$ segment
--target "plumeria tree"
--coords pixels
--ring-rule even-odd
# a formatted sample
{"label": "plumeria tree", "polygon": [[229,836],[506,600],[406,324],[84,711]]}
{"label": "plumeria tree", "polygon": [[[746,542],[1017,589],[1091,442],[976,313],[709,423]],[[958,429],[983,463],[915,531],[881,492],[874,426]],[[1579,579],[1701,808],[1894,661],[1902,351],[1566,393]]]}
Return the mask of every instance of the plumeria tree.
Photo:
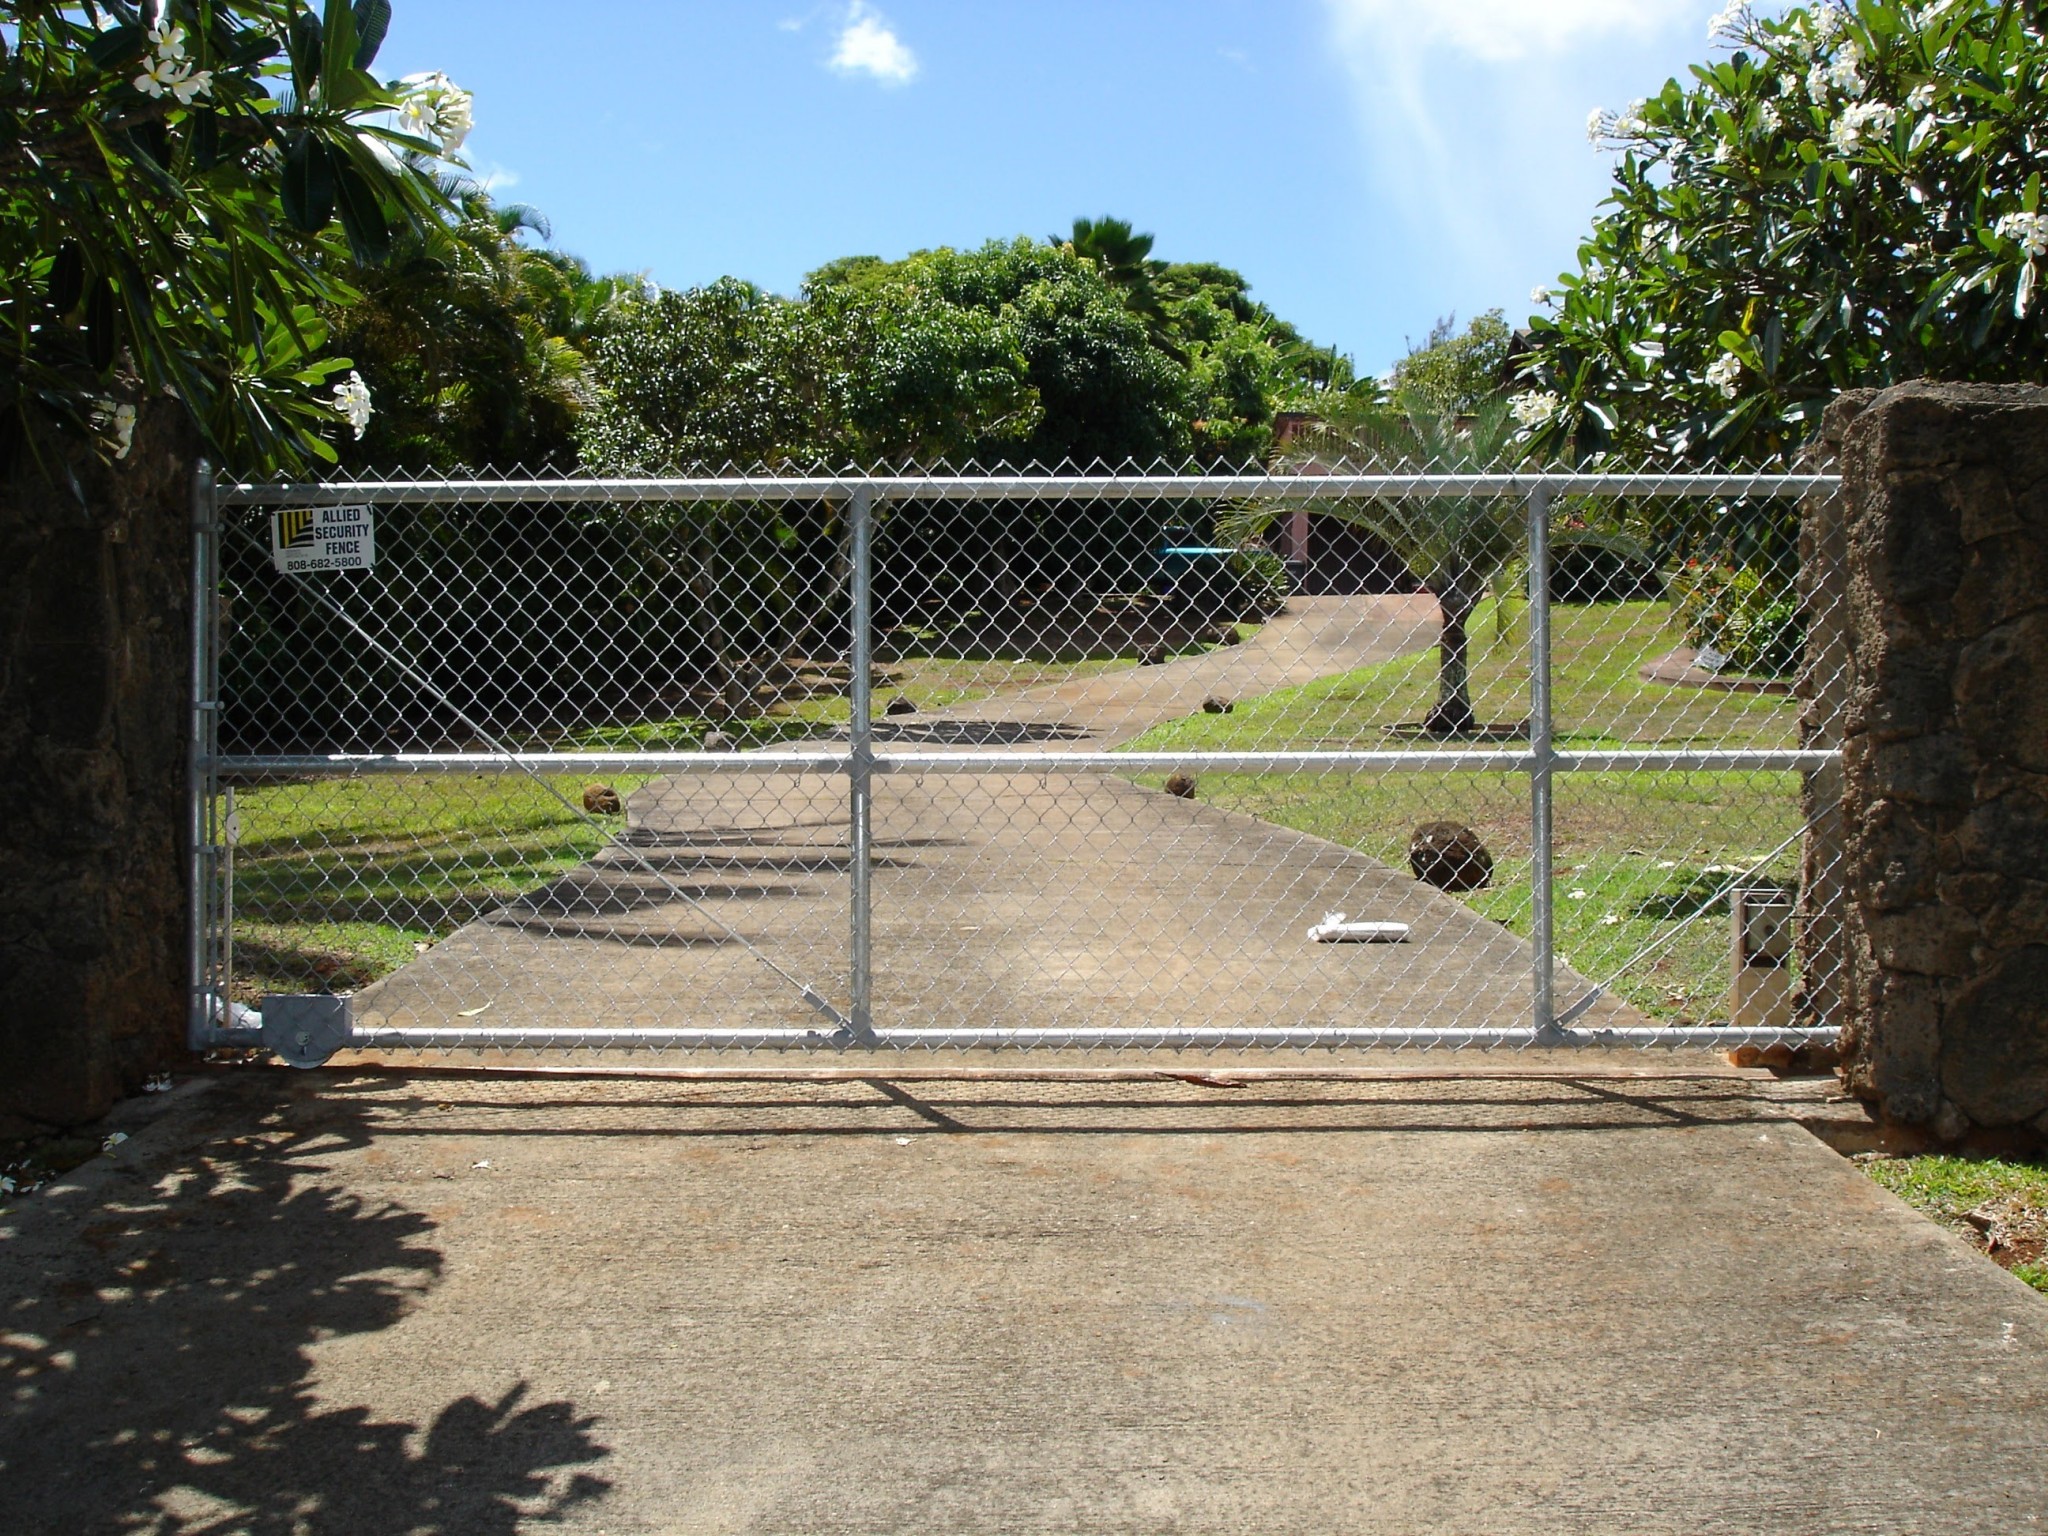
{"label": "plumeria tree", "polygon": [[446,217],[439,179],[468,129],[469,97],[441,77],[386,81],[370,74],[392,15],[386,0],[127,0],[0,0],[0,550],[0,774],[17,809],[0,834],[0,925],[19,937],[0,976],[0,1120],[83,1123],[182,1055],[185,762],[187,484],[194,437],[239,471],[289,470],[334,457],[329,439],[363,429],[374,407],[367,388],[330,344],[323,315],[351,296],[342,274],[383,258],[399,232]]}
{"label": "plumeria tree", "polygon": [[1923,376],[1975,380],[2038,380],[2048,368],[2048,319],[2041,290],[2048,235],[2039,165],[2048,140],[2048,39],[2038,6],[2003,0],[1830,0],[1769,15],[1738,2],[1712,23],[1722,56],[1622,110],[1594,112],[1588,135],[1616,158],[1612,192],[1580,252],[1579,269],[1539,293],[1515,411],[1521,426],[1547,445],[1728,462],[1778,457],[1801,444],[1836,391]]}
{"label": "plumeria tree", "polygon": [[351,297],[323,243],[338,234],[359,263],[383,261],[398,231],[440,219],[446,206],[435,169],[456,155],[470,126],[470,97],[440,74],[386,82],[370,74],[392,16],[389,0],[328,0],[323,12],[297,0],[8,0],[0,5],[0,374],[0,429],[7,447],[41,451],[53,438],[91,437],[114,458],[129,451],[137,400],[166,393],[182,401],[214,450],[242,468],[289,467],[334,456],[326,439],[342,423],[360,433],[372,404],[346,360],[327,355],[323,310]]}

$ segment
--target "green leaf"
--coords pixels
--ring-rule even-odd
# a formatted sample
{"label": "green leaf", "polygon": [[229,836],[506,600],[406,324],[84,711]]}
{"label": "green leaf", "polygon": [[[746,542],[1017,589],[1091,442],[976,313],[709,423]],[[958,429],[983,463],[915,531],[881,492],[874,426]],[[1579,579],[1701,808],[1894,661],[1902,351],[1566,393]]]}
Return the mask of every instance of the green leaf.
{"label": "green leaf", "polygon": [[336,195],[333,156],[327,144],[309,131],[302,131],[286,151],[281,186],[281,197],[287,219],[294,228],[309,234],[317,233],[326,227],[333,215]]}
{"label": "green leaf", "polygon": [[246,36],[224,56],[231,68],[244,69],[273,57],[283,49],[285,43],[277,34],[266,32],[256,32]]}
{"label": "green leaf", "polygon": [[331,97],[341,94],[349,76],[356,71],[355,59],[358,43],[352,0],[327,0],[323,29],[321,78],[324,92]]}
{"label": "green leaf", "polygon": [[342,226],[354,257],[359,264],[369,266],[381,265],[390,257],[392,230],[381,201],[368,180],[355,165],[343,161],[335,169],[335,184]]}
{"label": "green leaf", "polygon": [[88,56],[99,69],[112,72],[139,58],[147,47],[147,34],[140,25],[121,25],[98,34],[85,50]]}
{"label": "green leaf", "polygon": [[168,129],[160,119],[144,122],[129,130],[125,136],[129,145],[136,155],[158,168],[167,169],[172,159]]}
{"label": "green leaf", "polygon": [[321,77],[323,58],[323,31],[320,19],[308,11],[302,11],[293,16],[287,39],[295,87],[302,100],[312,94]]}
{"label": "green leaf", "polygon": [[51,307],[60,318],[69,316],[77,307],[84,295],[86,275],[82,249],[75,240],[65,240],[53,259],[48,281],[48,297]]}
{"label": "green leaf", "polygon": [[2022,193],[2022,204],[2024,211],[2031,214],[2039,211],[2041,192],[2041,174],[2037,171],[2029,176]]}
{"label": "green leaf", "polygon": [[354,16],[358,39],[358,46],[354,62],[357,68],[367,70],[373,63],[383,43],[392,18],[392,8],[388,0],[355,0]]}
{"label": "green leaf", "polygon": [[111,280],[103,280],[94,286],[86,301],[86,334],[88,358],[93,369],[103,375],[112,365],[119,347],[119,298]]}
{"label": "green leaf", "polygon": [[221,120],[219,112],[209,109],[201,109],[194,113],[191,120],[192,165],[201,172],[213,169],[221,160]]}

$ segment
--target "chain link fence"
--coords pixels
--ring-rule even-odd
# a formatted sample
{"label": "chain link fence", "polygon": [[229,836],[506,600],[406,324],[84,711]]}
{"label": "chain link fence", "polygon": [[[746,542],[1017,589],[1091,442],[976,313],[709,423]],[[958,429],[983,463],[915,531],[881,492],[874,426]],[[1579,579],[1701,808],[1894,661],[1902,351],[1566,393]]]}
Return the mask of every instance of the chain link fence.
{"label": "chain link fence", "polygon": [[931,1050],[1803,1045],[1831,1039],[1840,863],[1833,823],[1840,699],[1839,584],[1800,540],[1802,500],[1837,492],[1822,474],[1420,474],[1338,461],[1283,474],[723,474],[636,481],[499,478],[199,486],[195,496],[193,1046],[259,1046],[308,1065],[341,1050]]}

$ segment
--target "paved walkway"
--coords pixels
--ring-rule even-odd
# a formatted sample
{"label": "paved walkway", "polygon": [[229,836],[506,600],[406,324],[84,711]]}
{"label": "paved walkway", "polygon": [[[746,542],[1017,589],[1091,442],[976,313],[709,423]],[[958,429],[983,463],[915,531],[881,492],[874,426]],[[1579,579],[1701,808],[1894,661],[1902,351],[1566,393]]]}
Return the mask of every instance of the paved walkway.
{"label": "paved walkway", "polygon": [[1031,1533],[1683,1533],[2022,1533],[2048,1519],[2048,1302],[1899,1204],[1801,1128],[1830,1112],[1821,1089],[1745,1079],[1260,1084],[604,1083],[289,1073],[232,1071],[71,1183],[0,1216],[0,1528],[12,1536],[571,1532],[674,1536]]}
{"label": "paved walkway", "polygon": [[1391,660],[1434,645],[1440,625],[1436,600],[1426,596],[1293,598],[1286,613],[1264,624],[1246,643],[1148,666],[1105,673],[877,724],[880,739],[906,744],[957,745],[1043,744],[1048,747],[1102,751],[1128,742],[1157,725],[1201,711],[1206,699],[1242,700]]}

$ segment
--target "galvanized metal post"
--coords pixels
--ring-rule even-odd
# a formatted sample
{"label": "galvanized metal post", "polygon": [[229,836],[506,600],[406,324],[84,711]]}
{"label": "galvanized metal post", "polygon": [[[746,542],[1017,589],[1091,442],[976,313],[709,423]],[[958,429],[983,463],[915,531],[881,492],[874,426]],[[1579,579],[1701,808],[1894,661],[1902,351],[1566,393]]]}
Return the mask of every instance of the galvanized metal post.
{"label": "galvanized metal post", "polygon": [[872,828],[874,763],[872,707],[872,549],[873,495],[865,485],[852,491],[848,509],[851,548],[850,741],[849,785],[850,791],[851,919],[850,977],[851,991],[850,1028],[860,1042],[872,1041]]}
{"label": "galvanized metal post", "polygon": [[1554,886],[1553,825],[1554,753],[1549,568],[1549,520],[1551,492],[1541,485],[1528,493],[1531,708],[1530,716],[1532,844],[1533,1022],[1539,1041],[1557,1034],[1554,992]]}
{"label": "galvanized metal post", "polygon": [[214,625],[218,602],[215,566],[217,510],[213,467],[204,459],[195,466],[191,499],[192,555],[190,603],[191,687],[188,749],[187,880],[188,1045],[195,1051],[209,1047],[215,1022],[208,996],[208,930],[214,895],[210,775],[217,744]]}

